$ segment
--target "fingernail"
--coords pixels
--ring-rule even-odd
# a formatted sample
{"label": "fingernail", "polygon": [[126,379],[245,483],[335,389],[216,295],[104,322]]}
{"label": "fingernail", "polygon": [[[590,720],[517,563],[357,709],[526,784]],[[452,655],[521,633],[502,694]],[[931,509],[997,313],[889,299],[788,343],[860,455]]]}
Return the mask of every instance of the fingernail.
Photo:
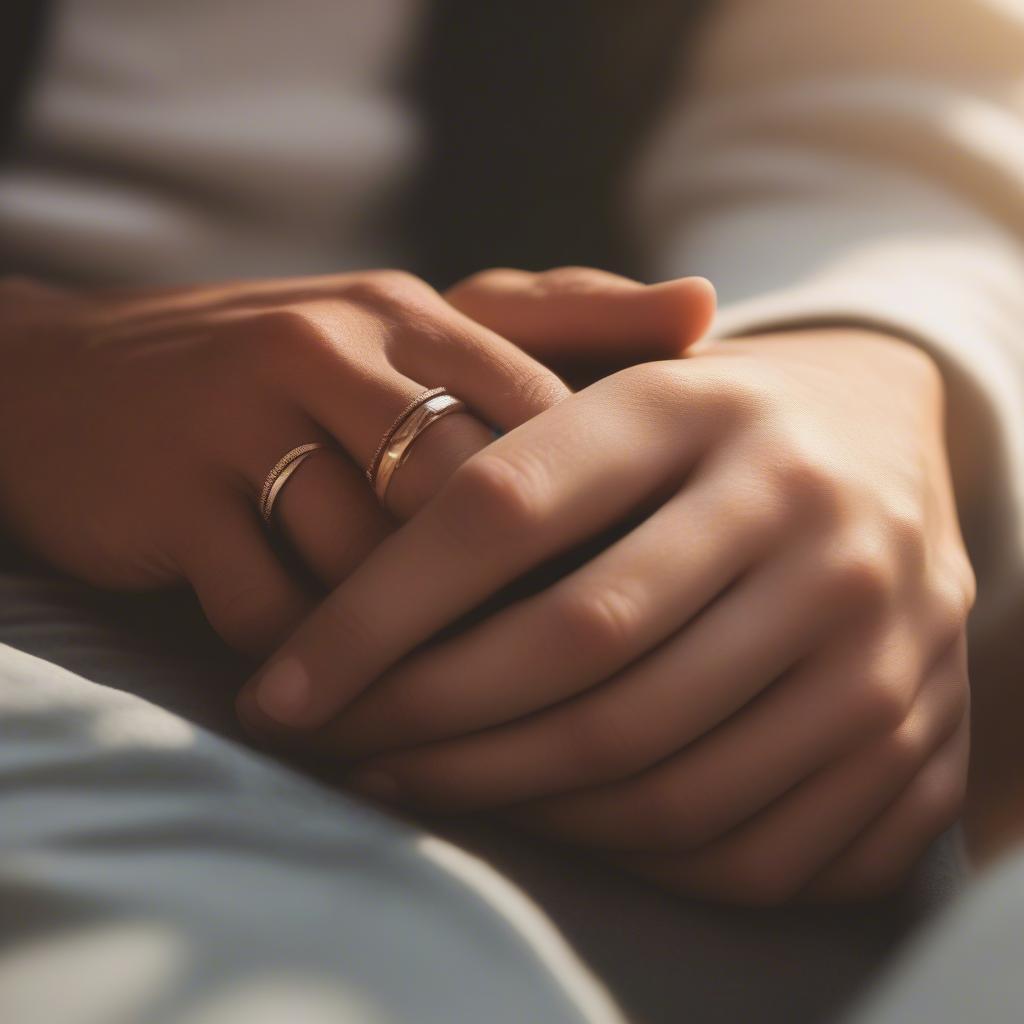
{"label": "fingernail", "polygon": [[388,803],[396,801],[400,795],[400,791],[397,781],[390,775],[375,769],[354,771],[346,780],[349,787],[362,795],[381,802]]}
{"label": "fingernail", "polygon": [[311,689],[308,673],[302,663],[296,657],[286,657],[269,667],[257,684],[256,699],[261,710],[271,718],[284,724],[298,724],[309,705]]}

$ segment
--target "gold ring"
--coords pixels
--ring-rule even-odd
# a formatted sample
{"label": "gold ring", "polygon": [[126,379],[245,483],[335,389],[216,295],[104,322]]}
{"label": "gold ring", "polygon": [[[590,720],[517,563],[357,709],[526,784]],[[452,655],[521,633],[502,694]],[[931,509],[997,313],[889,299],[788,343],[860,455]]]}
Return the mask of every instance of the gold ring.
{"label": "gold ring", "polygon": [[315,451],[326,447],[324,443],[316,442],[301,445],[287,452],[274,466],[268,474],[264,482],[259,501],[261,515],[266,523],[270,523],[274,505],[281,491],[288,480],[305,460]]}
{"label": "gold ring", "polygon": [[423,392],[405,408],[382,438],[373,459],[366,471],[366,475],[379,501],[383,503],[387,491],[394,474],[407,459],[413,444],[424,431],[440,419],[452,413],[463,411],[466,404],[442,388],[436,388]]}
{"label": "gold ring", "polygon": [[421,405],[434,397],[446,393],[446,387],[436,387],[422,392],[409,402],[394,420],[383,436],[366,471],[367,479],[372,483],[384,452],[392,439],[396,431],[407,417]]}

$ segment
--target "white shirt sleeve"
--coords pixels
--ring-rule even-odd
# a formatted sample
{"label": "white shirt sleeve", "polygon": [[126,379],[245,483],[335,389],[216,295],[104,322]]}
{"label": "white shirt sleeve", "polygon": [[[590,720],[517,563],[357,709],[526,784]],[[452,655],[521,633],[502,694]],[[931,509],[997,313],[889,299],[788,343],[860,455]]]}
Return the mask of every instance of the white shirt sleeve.
{"label": "white shirt sleeve", "polygon": [[658,276],[701,273],[716,283],[721,301],[716,337],[790,326],[837,323],[876,326],[917,341],[938,357],[948,380],[950,442],[958,464],[973,467],[977,476],[962,490],[972,498],[960,511],[980,584],[974,637],[1002,629],[1020,608],[1024,577],[1024,0],[720,0],[715,6],[634,181],[637,219]]}

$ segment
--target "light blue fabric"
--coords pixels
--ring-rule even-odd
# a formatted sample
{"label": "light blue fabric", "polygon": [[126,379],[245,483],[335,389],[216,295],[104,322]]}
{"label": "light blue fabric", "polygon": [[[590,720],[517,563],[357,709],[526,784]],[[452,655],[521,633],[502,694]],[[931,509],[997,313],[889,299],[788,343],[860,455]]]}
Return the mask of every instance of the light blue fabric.
{"label": "light blue fabric", "polygon": [[323,1022],[546,1022],[576,1024],[619,1021],[617,1012],[539,912],[494,872],[444,842],[412,830],[129,694],[105,688],[10,647],[0,647],[0,1017],[3,1024],[133,1024],[158,1021],[215,1024],[319,1024]]}
{"label": "light blue fabric", "polygon": [[[606,987],[637,1024],[815,1023],[835,1019],[918,923],[951,896],[962,882],[948,843],[938,844],[905,893],[881,906],[834,911],[747,912],[686,901],[570,853],[479,825],[448,830],[449,844],[399,822],[248,749],[234,738],[231,698],[246,669],[224,653],[187,597],[113,597],[29,570],[0,572],[0,1024],[233,1024],[407,1021],[411,1024],[551,1024],[618,1019],[603,992]],[[574,949],[500,875],[462,850],[474,851],[532,896]]]}

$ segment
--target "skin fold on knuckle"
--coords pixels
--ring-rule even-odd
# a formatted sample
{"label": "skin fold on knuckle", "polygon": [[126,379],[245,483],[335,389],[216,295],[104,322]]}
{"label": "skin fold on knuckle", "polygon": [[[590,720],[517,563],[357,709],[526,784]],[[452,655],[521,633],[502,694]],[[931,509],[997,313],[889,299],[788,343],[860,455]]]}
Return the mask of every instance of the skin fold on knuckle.
{"label": "skin fold on knuckle", "polygon": [[521,547],[544,522],[548,513],[550,487],[537,460],[522,453],[512,457],[486,450],[469,459],[456,470],[446,492],[448,500],[442,521],[457,546],[482,556],[491,556],[509,545]]}
{"label": "skin fold on knuckle", "polygon": [[521,370],[516,376],[512,389],[523,407],[533,410],[537,414],[553,407],[568,398],[571,392],[568,386],[553,372],[538,367],[533,369]]}
{"label": "skin fold on knuckle", "polygon": [[824,597],[833,607],[843,610],[852,616],[878,617],[891,611],[897,596],[899,580],[899,569],[884,538],[868,524],[858,524],[852,528],[833,536],[822,561],[821,582]]}
{"label": "skin fold on knuckle", "polygon": [[812,450],[807,443],[789,436],[778,444],[772,463],[771,477],[792,510],[798,511],[801,519],[818,527],[836,527],[846,521],[850,514],[849,496],[841,476],[824,453]]}
{"label": "skin fold on knuckle", "polygon": [[404,310],[417,310],[426,305],[431,306],[440,301],[440,295],[426,282],[410,272],[394,269],[381,269],[362,273],[352,276],[345,290],[345,297],[350,301],[377,310],[400,314]]}
{"label": "skin fold on knuckle", "polygon": [[605,663],[619,661],[623,655],[631,650],[643,622],[642,612],[637,600],[623,589],[606,582],[579,588],[563,597],[554,610],[557,634],[570,652],[579,651],[581,656],[598,659]]}
{"label": "skin fold on knuckle", "polygon": [[319,373],[352,355],[351,349],[339,344],[333,332],[312,309],[299,305],[288,305],[260,312],[244,325],[234,326],[229,333],[236,341],[235,350],[267,388],[281,389],[282,382],[300,382],[310,373]]}

